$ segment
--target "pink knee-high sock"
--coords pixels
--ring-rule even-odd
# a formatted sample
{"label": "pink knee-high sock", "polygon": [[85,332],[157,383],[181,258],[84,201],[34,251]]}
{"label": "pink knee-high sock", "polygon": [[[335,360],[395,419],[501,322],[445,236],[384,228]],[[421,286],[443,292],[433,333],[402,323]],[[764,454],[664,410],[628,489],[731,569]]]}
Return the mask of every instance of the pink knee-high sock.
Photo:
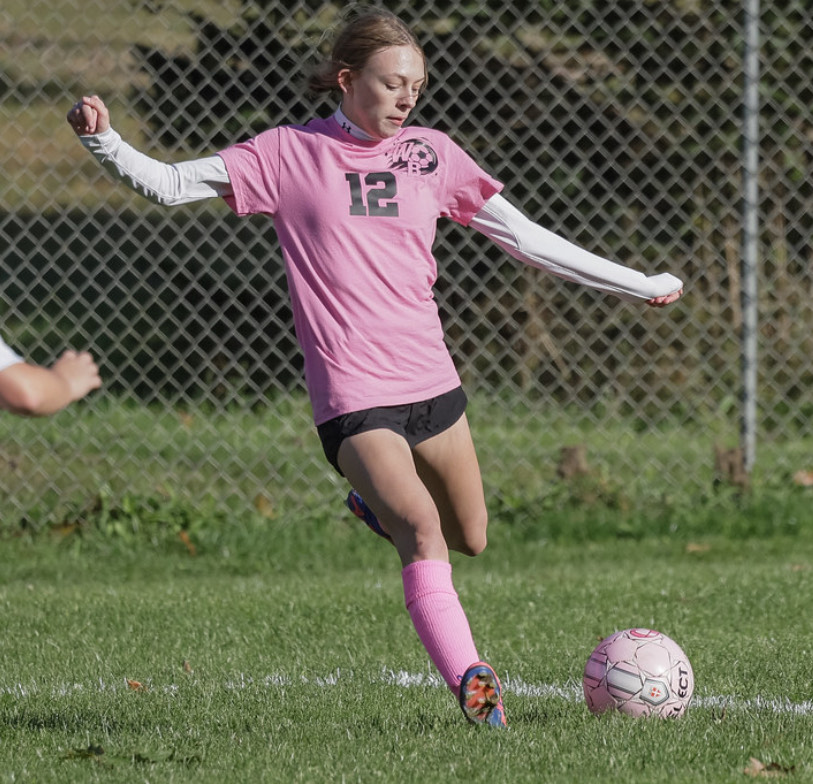
{"label": "pink knee-high sock", "polygon": [[468,667],[479,660],[468,622],[452,582],[450,564],[444,561],[423,560],[411,563],[402,570],[402,575],[406,605],[417,633],[433,662],[453,693],[457,696],[462,675]]}

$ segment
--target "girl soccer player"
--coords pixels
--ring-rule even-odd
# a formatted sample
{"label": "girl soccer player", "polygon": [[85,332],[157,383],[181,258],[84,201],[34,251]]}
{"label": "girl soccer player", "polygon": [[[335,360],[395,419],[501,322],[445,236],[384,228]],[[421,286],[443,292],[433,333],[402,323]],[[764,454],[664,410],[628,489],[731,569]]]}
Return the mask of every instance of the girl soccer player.
{"label": "girl soccer player", "polygon": [[331,55],[309,78],[311,90],[336,93],[339,105],[332,116],[274,128],[203,159],[167,165],[136,152],[112,129],[106,105],[96,96],[81,98],[68,113],[68,122],[91,153],[114,176],[156,203],[168,205],[221,196],[238,215],[269,215],[281,245],[314,420],[328,460],[354,487],[349,506],[392,542],[400,556],[406,605],[419,637],[470,722],[505,727],[501,686],[494,668],[481,660],[452,581],[449,549],[476,556],[486,547],[487,514],[480,471],[465,412],[466,397],[446,345],[432,289],[438,271],[431,250],[438,218],[445,217],[483,233],[521,261],[625,299],[662,307],[682,294],[682,282],[668,273],[650,277],[586,252],[538,226],[500,195],[502,186],[443,132],[405,124],[427,82],[427,61],[415,34],[395,16],[380,9],[357,13],[336,36]]}

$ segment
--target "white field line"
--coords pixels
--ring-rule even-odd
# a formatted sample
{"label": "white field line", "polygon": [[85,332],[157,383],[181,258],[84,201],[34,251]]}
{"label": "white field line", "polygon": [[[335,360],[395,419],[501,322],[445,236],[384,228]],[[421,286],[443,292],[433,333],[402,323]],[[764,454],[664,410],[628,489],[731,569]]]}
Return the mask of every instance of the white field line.
{"label": "white field line", "polygon": [[[359,678],[356,672],[338,669],[323,676],[303,676],[293,677],[280,673],[257,676],[241,673],[223,682],[222,687],[229,691],[262,690],[297,685],[335,686],[340,682],[363,680],[372,685],[389,685],[405,688],[427,687],[432,688],[446,688],[444,681],[434,672],[412,673],[404,671],[383,670],[376,676]],[[693,708],[746,711],[801,716],[813,715],[813,701],[792,702],[788,699],[760,697],[744,698],[733,695],[695,695],[692,704]],[[67,697],[79,693],[125,693],[133,690],[133,685],[125,678],[107,681],[101,678],[91,683],[66,683],[55,685],[42,685],[35,681],[0,686],[0,697],[23,700],[30,697],[45,694],[54,699]],[[571,680],[561,684],[534,684],[510,675],[502,679],[505,692],[521,698],[553,700],[575,703],[584,701],[581,683]],[[149,691],[173,694],[181,690],[178,684],[159,684],[144,678],[141,682]],[[191,684],[197,683],[194,674],[190,674]],[[186,681],[183,687],[188,688],[190,681]]]}

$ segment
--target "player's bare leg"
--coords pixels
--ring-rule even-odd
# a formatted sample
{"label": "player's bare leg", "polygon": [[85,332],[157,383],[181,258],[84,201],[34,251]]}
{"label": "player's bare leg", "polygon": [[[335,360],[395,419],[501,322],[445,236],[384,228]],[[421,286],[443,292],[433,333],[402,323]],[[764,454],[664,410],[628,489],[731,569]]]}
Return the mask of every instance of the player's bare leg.
{"label": "player's bare leg", "polygon": [[417,445],[414,450],[417,472],[432,496],[439,511],[443,533],[449,548],[467,555],[477,555],[486,548],[488,518],[479,464],[466,416],[464,413],[454,425],[441,433]]}
{"label": "player's bare leg", "polygon": [[382,528],[388,533],[400,555],[403,565],[423,559],[448,561],[448,550],[443,534],[438,508],[430,492],[418,474],[412,453],[405,439],[390,430],[378,429],[361,433],[345,439],[339,448],[338,461],[343,473],[377,517]]}
{"label": "player's bare leg", "polygon": [[[437,510],[447,547],[467,555],[476,555],[483,551],[487,542],[486,532],[488,520],[479,465],[466,418],[464,414],[456,423],[443,432],[421,443],[413,450],[412,457],[417,475],[431,496]],[[359,483],[351,481],[355,488],[348,497],[348,507],[376,533],[388,538],[387,527],[373,510],[380,508],[376,500],[365,501],[366,495],[359,488]],[[398,436],[385,430],[380,430],[385,435],[381,443],[387,443],[390,438]],[[376,496],[375,490],[368,490],[371,500]],[[380,458],[373,457],[375,463],[378,468]],[[423,492],[420,488],[409,492]],[[405,477],[402,470],[398,479]],[[377,436],[374,443],[380,443]]]}
{"label": "player's bare leg", "polygon": [[463,419],[461,424],[432,439],[436,443],[423,450],[417,460],[421,466],[421,475],[416,467],[416,458],[404,438],[386,429],[368,431],[346,438],[339,447],[338,460],[342,472],[366,500],[395,546],[401,559],[405,602],[419,638],[470,722],[500,727],[506,725],[498,677],[491,668],[480,661],[466,616],[453,585],[447,546],[438,506],[426,483],[426,477],[438,489],[444,478],[452,475],[450,456],[457,449],[462,449],[462,473],[469,481],[455,483],[441,494],[441,506],[452,515],[450,529],[455,536],[467,529],[459,516],[464,512],[479,512],[478,522],[467,533],[470,550],[484,544],[484,514],[475,503],[470,506],[462,502],[462,492],[471,488],[472,476],[480,476],[467,445],[471,443],[467,425]]}

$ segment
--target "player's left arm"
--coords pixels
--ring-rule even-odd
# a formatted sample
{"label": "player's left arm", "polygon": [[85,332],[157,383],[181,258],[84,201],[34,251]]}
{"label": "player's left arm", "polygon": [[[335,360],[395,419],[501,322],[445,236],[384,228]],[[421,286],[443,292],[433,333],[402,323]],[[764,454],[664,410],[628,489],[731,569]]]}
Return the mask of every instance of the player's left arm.
{"label": "player's left arm", "polygon": [[516,259],[567,280],[610,293],[630,302],[642,301],[653,307],[661,307],[676,301],[683,293],[683,281],[668,273],[647,276],[640,272],[587,251],[535,223],[499,194],[492,196],[470,222],[470,226],[488,237]]}

